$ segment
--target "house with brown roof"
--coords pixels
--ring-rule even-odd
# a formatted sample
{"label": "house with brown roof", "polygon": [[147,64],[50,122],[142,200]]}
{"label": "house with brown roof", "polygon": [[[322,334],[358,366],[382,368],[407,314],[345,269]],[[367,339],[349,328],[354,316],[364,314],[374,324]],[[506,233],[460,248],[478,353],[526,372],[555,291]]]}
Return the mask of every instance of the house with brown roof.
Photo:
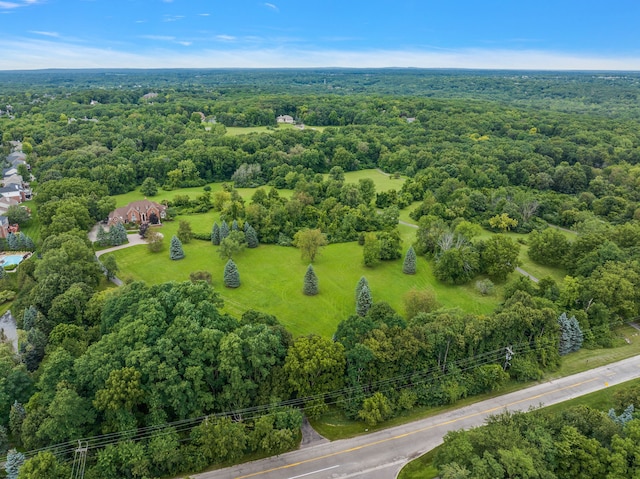
{"label": "house with brown roof", "polygon": [[160,224],[162,220],[166,217],[166,206],[146,199],[135,201],[110,213],[108,220],[108,225],[111,226],[120,223],[132,223],[139,224],[143,223]]}

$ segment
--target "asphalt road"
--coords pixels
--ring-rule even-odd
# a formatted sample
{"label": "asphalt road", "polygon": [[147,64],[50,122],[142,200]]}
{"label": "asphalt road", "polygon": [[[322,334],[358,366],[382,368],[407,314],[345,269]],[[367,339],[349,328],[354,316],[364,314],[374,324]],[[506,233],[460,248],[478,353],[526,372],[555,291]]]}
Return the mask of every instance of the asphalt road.
{"label": "asphalt road", "polygon": [[243,479],[247,478],[270,479],[336,479],[349,478],[372,479],[393,479],[407,462],[439,445],[447,431],[481,425],[487,416],[506,410],[524,410],[542,405],[550,405],[593,392],[623,382],[640,377],[640,356],[575,375],[547,382],[519,391],[451,411],[426,419],[355,438],[335,441],[232,467],[190,476],[195,479]]}

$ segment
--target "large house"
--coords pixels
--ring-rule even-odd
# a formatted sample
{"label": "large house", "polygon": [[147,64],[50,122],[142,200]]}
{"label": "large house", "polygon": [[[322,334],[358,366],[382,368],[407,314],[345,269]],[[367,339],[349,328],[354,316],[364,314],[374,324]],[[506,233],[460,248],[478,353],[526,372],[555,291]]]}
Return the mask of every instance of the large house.
{"label": "large house", "polygon": [[277,123],[294,124],[295,122],[293,117],[289,115],[281,115],[277,117]]}
{"label": "large house", "polygon": [[139,224],[144,223],[159,224],[166,216],[166,211],[167,207],[149,200],[145,199],[143,200],[135,201],[110,213],[108,220],[108,225],[111,226],[120,223],[132,223]]}

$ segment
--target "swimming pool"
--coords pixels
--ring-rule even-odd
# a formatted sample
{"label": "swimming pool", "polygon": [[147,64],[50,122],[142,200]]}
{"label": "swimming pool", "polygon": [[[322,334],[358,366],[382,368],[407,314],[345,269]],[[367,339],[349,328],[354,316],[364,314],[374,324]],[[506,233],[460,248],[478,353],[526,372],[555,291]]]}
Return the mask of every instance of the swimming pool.
{"label": "swimming pool", "polygon": [[0,260],[0,265],[2,266],[6,266],[17,265],[22,261],[24,260],[23,255],[8,255],[1,259]]}

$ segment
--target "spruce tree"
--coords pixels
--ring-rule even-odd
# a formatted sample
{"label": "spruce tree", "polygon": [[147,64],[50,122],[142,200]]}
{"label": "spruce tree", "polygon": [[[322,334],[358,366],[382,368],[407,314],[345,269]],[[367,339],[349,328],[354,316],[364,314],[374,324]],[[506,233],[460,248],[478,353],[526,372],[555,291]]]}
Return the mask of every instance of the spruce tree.
{"label": "spruce tree", "polygon": [[[258,239],[257,234],[254,228],[249,225],[245,230],[245,237],[247,244],[248,248],[254,248],[258,247],[259,243]],[[245,223],[246,226],[249,223]]]}
{"label": "spruce tree", "polygon": [[15,400],[10,410],[9,420],[9,424],[11,432],[14,438],[19,442],[21,442],[21,437],[22,425],[26,416],[26,412],[22,404]]}
{"label": "spruce tree", "polygon": [[211,237],[211,241],[213,245],[219,245],[221,240],[220,235],[221,234],[219,225],[215,222],[212,228]]}
{"label": "spruce tree", "polygon": [[0,266],[0,279],[4,279],[7,275],[6,271],[5,271],[3,266]]}
{"label": "spruce tree", "polygon": [[247,231],[250,226],[251,225],[247,222],[249,221],[245,221],[243,225],[243,229],[245,233],[245,235]]}
{"label": "spruce tree", "polygon": [[20,467],[22,466],[25,461],[25,455],[19,452],[15,449],[11,449],[8,453],[5,464],[5,468],[6,474],[7,479],[17,479]]}
{"label": "spruce tree", "polygon": [[232,223],[231,231],[239,231],[239,227],[238,223],[236,219],[234,219]]}
{"label": "spruce tree", "polygon": [[170,248],[170,260],[176,260],[183,259],[185,255],[183,249],[182,244],[178,237],[174,235],[171,239]]}
{"label": "spruce tree", "polygon": [[128,242],[126,229],[122,223],[118,223],[110,228],[108,236],[109,236],[109,242],[112,246],[116,246],[124,244]]}
{"label": "spruce tree", "polygon": [[355,289],[355,300],[357,303],[360,292],[365,284],[368,288],[369,286],[367,279],[363,276],[359,279],[359,280]]}
{"label": "spruce tree", "polygon": [[224,283],[226,287],[232,288],[236,288],[240,286],[240,278],[239,273],[235,264],[232,259],[229,259],[226,264],[224,270]]}
{"label": "spruce tree", "polygon": [[97,233],[96,240],[97,244],[100,246],[105,246],[109,244],[109,235],[102,225],[100,225]]}
{"label": "spruce tree", "polygon": [[361,288],[356,305],[356,312],[358,315],[363,317],[367,314],[373,303],[372,298],[371,292],[368,285],[364,284]]}
{"label": "spruce tree", "polygon": [[304,277],[303,293],[310,296],[318,294],[319,290],[318,289],[318,279],[316,275],[312,265],[310,263]]}
{"label": "spruce tree", "polygon": [[558,319],[558,323],[560,328],[559,355],[565,355],[577,351],[581,348],[583,341],[583,334],[575,315],[568,319],[566,313],[562,313]]}
{"label": "spruce tree", "polygon": [[222,220],[221,226],[220,229],[220,241],[221,241],[226,238],[229,234],[229,227],[225,220]]}
{"label": "spruce tree", "polygon": [[24,310],[23,317],[23,321],[22,329],[27,332],[32,329],[35,325],[37,317],[37,309],[32,305]]}
{"label": "spruce tree", "polygon": [[416,274],[416,263],[417,261],[416,254],[412,246],[410,246],[405,256],[403,267],[403,273],[408,274]]}
{"label": "spruce tree", "polygon": [[14,251],[18,249],[18,240],[15,234],[13,233],[9,233],[7,237],[7,241],[8,249]]}

